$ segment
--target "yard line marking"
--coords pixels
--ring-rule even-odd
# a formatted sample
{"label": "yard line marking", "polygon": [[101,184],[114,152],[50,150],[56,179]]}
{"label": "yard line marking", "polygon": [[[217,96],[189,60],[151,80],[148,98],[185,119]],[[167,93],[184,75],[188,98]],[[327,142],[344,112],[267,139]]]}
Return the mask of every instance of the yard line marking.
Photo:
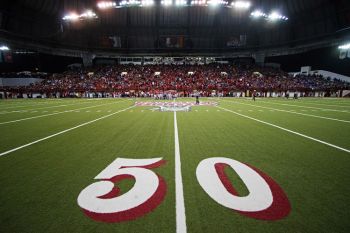
{"label": "yard line marking", "polygon": [[179,233],[186,233],[187,231],[186,221],[185,208],[184,199],[183,188],[183,184],[181,170],[181,162],[180,151],[178,133],[177,118],[176,111],[174,111],[174,126],[175,148],[175,178],[176,200],[176,232]]}
{"label": "yard line marking", "polygon": [[0,157],[11,153],[16,151],[30,146],[36,144],[40,142],[54,137],[65,133],[73,130],[93,123],[98,121],[109,117],[125,111],[131,108],[135,107],[135,105],[129,107],[118,111],[104,116],[87,122],[83,123],[73,127],[59,132],[48,136],[37,140],[23,145],[9,150],[4,152],[0,153]]}
{"label": "yard line marking", "polygon": [[8,109],[15,108],[20,107],[18,108],[25,107],[30,107],[41,106],[49,103],[39,103],[41,104],[27,105],[11,105],[10,107],[6,107],[2,109]]}
{"label": "yard line marking", "polygon": [[[39,108],[26,109],[29,111],[36,110],[38,110],[52,108],[64,107],[69,106],[75,105],[86,104],[90,103],[91,102],[86,102],[80,101],[82,102],[78,102],[71,104],[56,105],[52,106],[40,107],[39,105]],[[28,106],[31,107],[33,106]],[[15,107],[14,105],[13,107]]]}
{"label": "yard line marking", "polygon": [[[225,101],[227,102],[239,104],[250,106],[259,107],[257,108],[272,109],[269,111],[273,110],[283,112],[291,113],[299,115],[312,117],[317,118],[336,121],[347,123],[350,123],[350,121],[344,120],[339,119],[335,118],[326,117],[315,115],[303,113],[301,113],[293,111],[278,109],[273,108],[269,107],[255,105],[249,104],[241,103],[234,101]],[[260,110],[258,111],[263,111],[261,110]]]}
{"label": "yard line marking", "polygon": [[251,117],[244,115],[228,109],[217,106],[216,107],[221,109],[232,113],[248,119],[259,122],[260,123],[274,127],[290,133],[306,138],[334,148],[345,152],[350,153],[350,150],[324,141],[308,136],[297,132],[292,130],[287,129],[277,125],[267,122]]}
{"label": "yard line marking", "polygon": [[[56,115],[64,113],[72,112],[76,110],[80,110],[85,109],[97,107],[111,104],[115,104],[113,103],[106,103],[108,104],[97,105],[81,108],[77,109],[69,110],[61,112],[56,112],[48,114],[42,115],[31,117],[24,118],[16,120],[9,121],[5,122],[0,122],[0,125],[10,124],[11,123],[19,122],[32,119],[40,118],[48,116]],[[125,102],[126,100],[124,101],[118,101],[114,103],[118,103]]]}
{"label": "yard line marking", "polygon": [[290,106],[298,107],[302,108],[317,109],[325,111],[333,111],[337,112],[350,113],[349,111],[342,110],[328,109],[321,108],[317,107],[304,106],[300,105],[286,104],[279,103],[273,102],[259,101],[259,102],[271,104],[275,104],[279,105]]}
{"label": "yard line marking", "polygon": [[301,102],[299,103],[314,105],[326,106],[335,107],[341,107],[350,108],[350,106],[348,105],[339,105],[335,104],[337,105],[323,104],[314,102],[304,101],[305,102]]}

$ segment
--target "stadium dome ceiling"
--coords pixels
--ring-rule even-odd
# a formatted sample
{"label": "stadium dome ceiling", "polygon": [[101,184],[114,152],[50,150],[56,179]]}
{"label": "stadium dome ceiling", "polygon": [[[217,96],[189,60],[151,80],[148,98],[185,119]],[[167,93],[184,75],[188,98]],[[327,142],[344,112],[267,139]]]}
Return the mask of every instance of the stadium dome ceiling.
{"label": "stadium dome ceiling", "polygon": [[[283,1],[271,0],[250,0],[252,6],[249,11],[235,11],[231,9],[215,9],[208,7],[178,7],[174,5],[170,7],[163,7],[159,5],[148,7],[132,7],[128,8],[103,10],[97,8],[98,0],[13,0],[0,2],[0,27],[2,33],[8,33],[57,43],[88,48],[95,47],[100,48],[109,47],[107,39],[118,38],[114,42],[115,48],[142,49],[162,48],[163,37],[170,38],[169,36],[182,36],[174,40],[181,40],[183,48],[198,49],[226,49],[228,44],[232,42],[236,43],[244,38],[243,47],[261,47],[301,41],[307,39],[316,39],[323,36],[333,34],[350,26],[350,4],[348,0],[287,0]],[[62,17],[69,12],[82,12],[90,8],[98,15],[98,19],[87,22],[79,22],[75,24],[68,24],[62,21]],[[277,11],[290,18],[285,22],[269,23],[263,20],[255,20],[250,17],[250,13],[258,8],[266,12]]]}

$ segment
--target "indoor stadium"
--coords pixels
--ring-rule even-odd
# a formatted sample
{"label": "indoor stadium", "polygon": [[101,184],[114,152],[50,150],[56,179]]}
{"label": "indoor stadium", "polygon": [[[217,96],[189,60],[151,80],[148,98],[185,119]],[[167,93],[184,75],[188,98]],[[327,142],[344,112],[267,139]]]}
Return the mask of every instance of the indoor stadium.
{"label": "indoor stadium", "polygon": [[0,233],[7,233],[142,233],[350,233],[350,115],[350,0],[48,0],[0,0]]}

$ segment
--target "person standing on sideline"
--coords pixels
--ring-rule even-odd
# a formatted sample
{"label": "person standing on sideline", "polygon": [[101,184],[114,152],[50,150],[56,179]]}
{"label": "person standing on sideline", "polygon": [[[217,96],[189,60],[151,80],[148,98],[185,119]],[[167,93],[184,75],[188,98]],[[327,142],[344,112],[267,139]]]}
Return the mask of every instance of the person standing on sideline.
{"label": "person standing on sideline", "polygon": [[256,101],[256,90],[254,90],[252,94],[253,100],[254,101]]}
{"label": "person standing on sideline", "polygon": [[197,92],[196,97],[196,105],[199,105],[199,94]]}

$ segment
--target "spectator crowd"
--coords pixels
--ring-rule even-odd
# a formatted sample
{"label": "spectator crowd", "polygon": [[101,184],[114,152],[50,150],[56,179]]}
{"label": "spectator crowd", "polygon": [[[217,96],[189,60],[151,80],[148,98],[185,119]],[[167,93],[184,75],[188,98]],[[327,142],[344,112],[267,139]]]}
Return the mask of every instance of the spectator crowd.
{"label": "spectator crowd", "polygon": [[260,67],[248,65],[237,66],[222,64],[213,64],[209,65],[149,65],[145,66],[123,65],[107,66],[91,68],[49,75],[42,77],[43,81],[29,86],[15,87],[0,87],[0,90],[15,93],[44,93],[48,96],[58,92],[63,93],[76,92],[80,93],[89,92],[112,93],[116,95],[152,96],[160,93],[171,92],[180,93],[181,96],[188,96],[195,92],[199,92],[204,96],[210,96],[213,91],[225,96],[234,91],[273,91],[277,92],[286,91],[298,91],[302,92],[323,91],[334,91],[350,89],[350,84],[340,80],[333,80],[319,76],[308,76],[302,75],[292,76],[278,69]]}

